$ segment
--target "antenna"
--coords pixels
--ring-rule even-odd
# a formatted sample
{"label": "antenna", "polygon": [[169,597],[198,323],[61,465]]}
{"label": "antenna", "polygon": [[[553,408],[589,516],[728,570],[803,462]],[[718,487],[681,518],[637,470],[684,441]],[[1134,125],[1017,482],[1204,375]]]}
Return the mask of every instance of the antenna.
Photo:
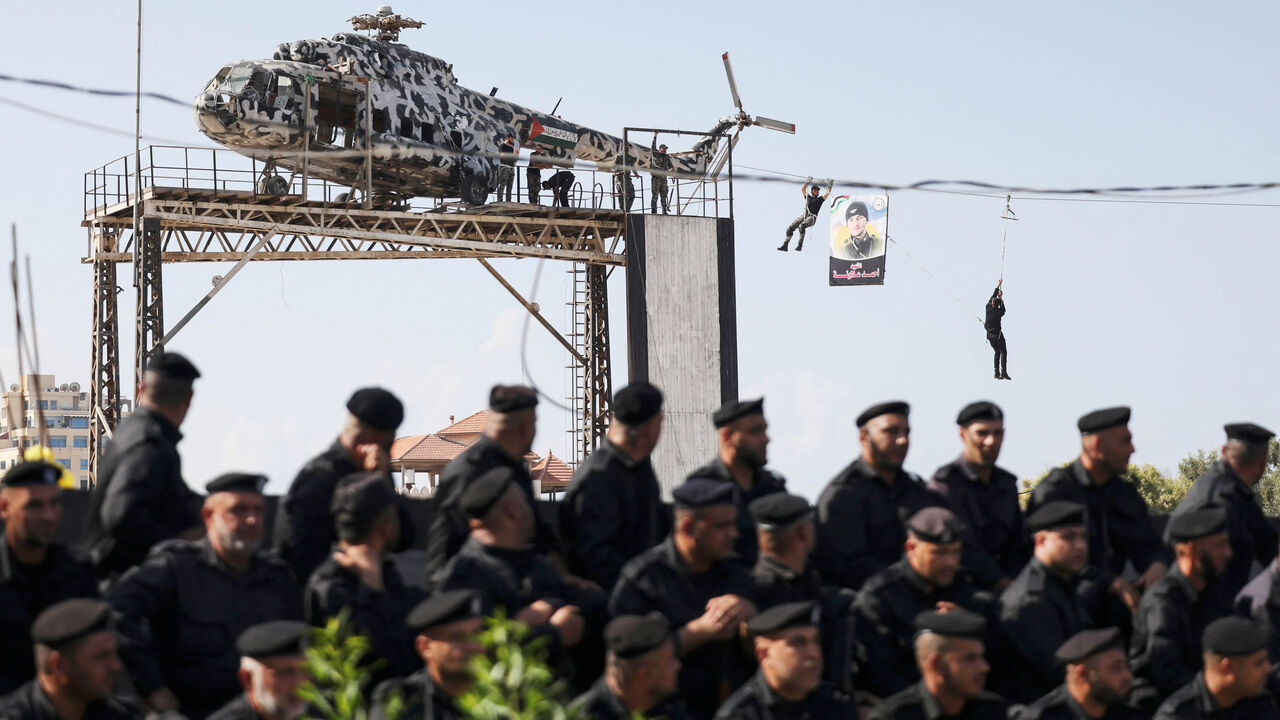
{"label": "antenna", "polygon": [[563,99],[563,97],[559,98],[561,99],[558,99],[550,114],[554,116],[557,110]]}

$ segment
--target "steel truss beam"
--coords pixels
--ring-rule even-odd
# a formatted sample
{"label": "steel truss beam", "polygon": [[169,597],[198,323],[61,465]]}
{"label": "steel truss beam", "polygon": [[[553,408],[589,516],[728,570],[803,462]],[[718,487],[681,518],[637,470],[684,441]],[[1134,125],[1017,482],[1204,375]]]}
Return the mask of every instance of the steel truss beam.
{"label": "steel truss beam", "polygon": [[[90,482],[96,484],[99,457],[104,437],[108,436],[119,419],[119,388],[120,366],[119,362],[117,298],[118,292],[116,262],[104,260],[93,260],[93,283],[94,311],[92,327],[93,339],[93,350],[91,362],[90,403],[91,407],[89,456]],[[117,227],[94,228],[92,239],[94,251],[100,250],[104,255],[115,249],[120,232]]]}
{"label": "steel truss beam", "polygon": [[161,220],[144,214],[141,221],[143,230],[136,252],[137,261],[134,267],[135,284],[137,295],[137,311],[135,337],[135,367],[134,387],[139,388],[149,359],[157,351],[162,349],[161,341],[164,335],[161,242]]}
{"label": "steel truss beam", "polygon": [[585,459],[604,438],[608,427],[612,396],[610,363],[607,282],[607,268],[600,265],[588,265],[583,268],[585,272],[584,325],[580,351],[585,356],[584,371],[581,376],[584,385],[579,389],[583,419],[583,431],[579,437],[578,456]]}

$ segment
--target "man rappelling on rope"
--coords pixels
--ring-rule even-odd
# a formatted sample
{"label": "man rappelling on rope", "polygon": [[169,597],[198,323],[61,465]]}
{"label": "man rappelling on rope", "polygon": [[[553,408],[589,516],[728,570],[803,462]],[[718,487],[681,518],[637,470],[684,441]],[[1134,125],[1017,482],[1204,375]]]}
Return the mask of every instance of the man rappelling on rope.
{"label": "man rappelling on rope", "polygon": [[986,318],[984,324],[987,338],[995,352],[994,359],[995,379],[1012,380],[1007,371],[1007,352],[1006,341],[1001,328],[1002,318],[1006,311],[1001,288],[1003,280],[1001,277],[986,306]]}
{"label": "man rappelling on rope", "polygon": [[805,199],[805,206],[803,212],[788,226],[784,243],[776,249],[783,252],[787,251],[793,232],[799,229],[799,236],[796,251],[802,250],[806,229],[813,226],[817,220],[817,215],[822,205],[829,195],[833,185],[833,181],[828,181],[826,193],[819,195],[820,188],[819,183],[815,183],[811,176],[802,187],[802,194]]}

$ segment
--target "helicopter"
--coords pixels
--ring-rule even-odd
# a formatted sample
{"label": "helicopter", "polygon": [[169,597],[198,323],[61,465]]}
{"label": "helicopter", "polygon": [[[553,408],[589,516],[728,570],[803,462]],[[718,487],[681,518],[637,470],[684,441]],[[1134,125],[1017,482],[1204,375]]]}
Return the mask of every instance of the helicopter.
{"label": "helicopter", "polygon": [[[279,43],[270,60],[238,61],[222,67],[194,100],[197,127],[214,142],[266,164],[259,192],[285,195],[291,183],[273,169],[280,167],[356,188],[368,187],[373,195],[397,200],[418,197],[458,198],[468,205],[482,205],[497,186],[500,146],[507,135],[515,137],[521,147],[541,151],[550,165],[573,166],[575,159],[629,169],[651,167],[651,149],[620,138],[497,98],[459,86],[451,64],[398,43],[400,30],[423,25],[382,5],[375,13],[351,17],[354,32],[339,32],[330,38]],[[742,110],[727,53],[723,57],[738,114],[721,120],[687,152],[671,153],[674,174],[689,177],[717,177],[742,129],[752,124],[794,134],[795,125],[748,114]],[[735,125],[738,130],[723,147],[720,141]],[[361,35],[358,30],[377,30],[376,36]]]}

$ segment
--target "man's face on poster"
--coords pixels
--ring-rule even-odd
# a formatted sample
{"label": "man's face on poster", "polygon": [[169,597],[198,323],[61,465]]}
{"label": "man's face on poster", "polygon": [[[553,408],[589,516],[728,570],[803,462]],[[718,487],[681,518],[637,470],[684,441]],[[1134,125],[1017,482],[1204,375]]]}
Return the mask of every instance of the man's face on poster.
{"label": "man's face on poster", "polygon": [[860,214],[855,213],[846,219],[846,224],[851,236],[855,238],[860,237],[865,233],[867,221],[866,217]]}

